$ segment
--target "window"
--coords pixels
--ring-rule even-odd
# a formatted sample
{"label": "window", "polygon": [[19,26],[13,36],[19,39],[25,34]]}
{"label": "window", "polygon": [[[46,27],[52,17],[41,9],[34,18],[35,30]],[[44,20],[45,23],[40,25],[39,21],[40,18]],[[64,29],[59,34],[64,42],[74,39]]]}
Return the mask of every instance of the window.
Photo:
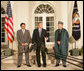
{"label": "window", "polygon": [[49,37],[48,38],[50,39],[46,42],[53,42],[54,40],[54,17],[46,17],[46,25],[47,33]]}
{"label": "window", "polygon": [[52,7],[50,5],[46,4],[47,5],[42,4],[40,5],[36,8],[36,9],[34,13],[37,14],[39,13],[40,14],[44,12],[47,13],[54,13],[54,11]]}
{"label": "window", "polygon": [[5,11],[3,7],[1,7],[1,14],[5,14]]}
{"label": "window", "polygon": [[39,27],[38,26],[38,23],[41,22],[42,22],[42,17],[35,17],[35,28]]}
{"label": "window", "polygon": [[52,7],[50,5],[46,4],[42,4],[40,5],[36,8],[34,12],[35,16],[35,28],[37,28],[38,24],[38,22],[42,22],[43,24],[43,28],[47,30],[47,32],[49,40],[48,39],[47,43],[52,42],[54,42],[54,11]]}
{"label": "window", "polygon": [[5,33],[4,26],[4,22],[5,18],[3,16],[1,19],[1,42],[5,42]]}
{"label": "window", "polygon": [[1,44],[6,44],[7,39],[6,41],[7,36],[5,30],[4,31],[5,19],[5,11],[3,7],[1,7]]}

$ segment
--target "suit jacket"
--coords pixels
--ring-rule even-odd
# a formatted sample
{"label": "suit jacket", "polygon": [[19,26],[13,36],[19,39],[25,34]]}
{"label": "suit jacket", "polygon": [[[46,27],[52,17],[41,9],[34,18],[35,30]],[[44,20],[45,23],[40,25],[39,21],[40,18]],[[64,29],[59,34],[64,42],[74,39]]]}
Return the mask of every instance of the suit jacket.
{"label": "suit jacket", "polygon": [[47,33],[45,29],[42,29],[41,36],[42,37],[39,37],[39,33],[38,28],[34,30],[33,33],[32,39],[32,43],[38,43],[36,44],[40,43],[44,43],[45,45],[45,37],[47,37]]}
{"label": "suit jacket", "polygon": [[[24,35],[21,29],[17,31],[17,35],[18,47],[18,51],[21,52],[25,51],[26,53],[28,51],[28,47],[30,40],[30,34],[29,30],[24,29],[26,30],[25,31]],[[22,46],[22,43],[28,43],[28,45],[26,46]]]}

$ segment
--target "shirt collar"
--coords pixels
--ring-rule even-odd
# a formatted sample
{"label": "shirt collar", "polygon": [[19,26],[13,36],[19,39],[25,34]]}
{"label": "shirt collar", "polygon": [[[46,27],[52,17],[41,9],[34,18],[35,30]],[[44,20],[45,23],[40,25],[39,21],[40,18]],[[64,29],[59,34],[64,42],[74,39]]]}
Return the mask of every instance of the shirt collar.
{"label": "shirt collar", "polygon": [[25,30],[26,29],[22,29],[23,33]]}

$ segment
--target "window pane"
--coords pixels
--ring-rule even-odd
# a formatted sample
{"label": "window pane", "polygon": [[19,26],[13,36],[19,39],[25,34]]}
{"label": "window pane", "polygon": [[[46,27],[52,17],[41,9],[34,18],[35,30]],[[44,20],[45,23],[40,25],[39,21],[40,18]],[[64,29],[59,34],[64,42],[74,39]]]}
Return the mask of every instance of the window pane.
{"label": "window pane", "polygon": [[47,27],[47,31],[50,31],[50,29],[51,28]]}
{"label": "window pane", "polygon": [[51,36],[54,36],[54,32],[51,32]]}
{"label": "window pane", "polygon": [[54,27],[52,27],[51,26],[50,31],[54,31]]}
{"label": "window pane", "polygon": [[49,21],[49,17],[46,17],[46,21]]}
{"label": "window pane", "polygon": [[3,27],[2,32],[5,32],[4,28]]}
{"label": "window pane", "polygon": [[48,23],[47,21],[46,26],[50,26],[49,21]]}
{"label": "window pane", "polygon": [[5,17],[2,17],[2,21],[4,24],[5,20]]}
{"label": "window pane", "polygon": [[49,25],[54,26],[54,22],[50,22],[52,23]]}
{"label": "window pane", "polygon": [[35,28],[39,27],[38,26],[38,23],[41,22],[42,22],[42,17],[35,17]]}
{"label": "window pane", "polygon": [[5,38],[2,38],[2,42],[5,42]]}
{"label": "window pane", "polygon": [[2,23],[2,27],[4,27],[4,23]]}
{"label": "window pane", "polygon": [[50,32],[47,32],[48,38],[50,34],[48,33]]}
{"label": "window pane", "polygon": [[42,5],[38,6],[41,8],[39,9],[42,9]]}
{"label": "window pane", "polygon": [[51,21],[54,21],[54,17],[51,17]]}
{"label": "window pane", "polygon": [[42,21],[42,17],[39,17],[39,21]]}
{"label": "window pane", "polygon": [[35,17],[35,21],[38,21],[38,17]]}
{"label": "window pane", "polygon": [[2,37],[5,37],[5,33],[2,33]]}
{"label": "window pane", "polygon": [[35,26],[38,26],[38,22],[35,22]]}

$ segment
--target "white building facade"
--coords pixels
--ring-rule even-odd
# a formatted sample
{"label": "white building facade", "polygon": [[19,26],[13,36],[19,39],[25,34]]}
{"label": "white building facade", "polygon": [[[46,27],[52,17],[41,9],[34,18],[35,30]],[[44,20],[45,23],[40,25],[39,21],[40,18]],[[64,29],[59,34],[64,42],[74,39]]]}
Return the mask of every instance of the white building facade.
{"label": "white building facade", "polygon": [[[37,23],[40,21],[43,22],[43,28],[48,30],[47,33],[49,33],[49,41],[46,42],[46,47],[49,48],[53,48],[54,44],[54,37],[55,37],[54,35],[55,31],[58,27],[57,24],[58,26],[58,21],[63,21],[64,23],[63,28],[64,26],[65,30],[66,28],[69,34],[69,37],[72,36],[72,15],[74,3],[74,1],[11,1],[12,8],[13,20],[14,27],[15,37],[14,37],[15,39],[13,43],[13,48],[15,50],[17,50],[17,38],[16,33],[17,35],[17,30],[21,29],[20,28],[20,24],[23,22],[26,23],[26,30],[27,28],[30,32],[32,38],[33,30],[37,27]],[[81,34],[81,35],[80,39],[76,42],[77,48],[79,48],[80,49],[83,45],[83,1],[79,1],[77,2],[78,6],[78,9],[80,17]],[[7,45],[8,45],[7,36],[6,32],[2,31],[1,34],[1,45]],[[1,6],[6,12],[7,1],[1,1]],[[5,14],[1,14],[1,28],[4,23],[3,21],[4,21]],[[72,49],[72,44],[69,43],[69,49]],[[12,50],[12,45],[10,42],[9,44],[9,48],[11,48]],[[0,29],[3,30],[3,28]],[[3,46],[1,47],[4,48]]]}

